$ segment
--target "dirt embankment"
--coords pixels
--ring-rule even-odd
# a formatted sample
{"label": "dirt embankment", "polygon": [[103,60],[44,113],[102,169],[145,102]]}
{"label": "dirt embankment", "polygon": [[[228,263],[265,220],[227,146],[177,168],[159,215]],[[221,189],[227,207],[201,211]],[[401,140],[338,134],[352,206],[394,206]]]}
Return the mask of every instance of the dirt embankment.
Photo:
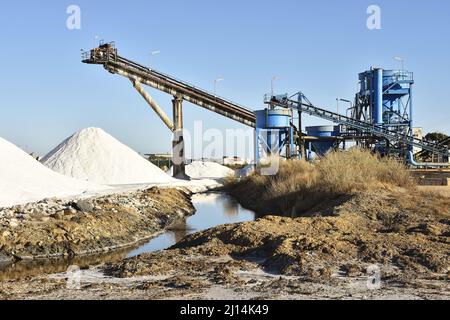
{"label": "dirt embankment", "polygon": [[[336,284],[337,279],[360,277],[367,279],[375,270],[379,270],[383,288],[397,288],[402,296],[407,288],[415,288],[417,292],[431,288],[437,296],[445,296],[449,273],[448,255],[450,248],[450,197],[417,189],[405,168],[394,160],[382,159],[363,151],[356,150],[351,152],[332,154],[318,163],[290,162],[283,164],[276,176],[267,177],[256,175],[237,181],[232,181],[226,189],[245,206],[259,212],[262,217],[254,222],[222,226],[189,236],[169,250],[137,257],[108,265],[104,269],[108,275],[119,277],[175,275],[187,277],[194,275],[205,283],[195,286],[206,287],[222,283],[238,288],[247,287],[253,283],[251,278],[243,281],[242,274],[259,270],[271,274],[327,284]],[[300,289],[284,280],[274,286],[281,290]],[[232,258],[226,262],[222,262],[225,257]],[[259,283],[263,287],[269,283]]]}
{"label": "dirt embankment", "polygon": [[241,179],[229,179],[224,189],[235,198],[244,206],[262,215],[304,216],[308,214],[308,210],[315,208],[318,204],[322,204],[326,207],[347,201],[354,194],[364,191],[384,190],[393,188],[415,189],[415,182],[403,164],[389,158],[380,158],[368,151],[355,149],[345,152],[331,153],[315,162],[297,161],[280,162],[276,175],[264,175],[254,174]]}
{"label": "dirt embankment", "polygon": [[65,202],[61,200],[45,200],[38,203],[4,209],[0,210],[0,260],[9,261],[31,258],[66,257],[104,252],[135,243],[151,236],[167,227],[179,219],[192,214],[195,210],[190,199],[190,195],[181,190],[152,188],[146,190],[123,194],[110,195],[92,199],[69,202]]}
{"label": "dirt embankment", "polygon": [[[450,228],[450,198],[419,194],[413,195],[397,192],[359,193],[341,205],[327,208],[327,216],[322,216],[323,208],[308,217],[291,218],[287,217],[267,216],[256,221],[233,225],[221,226],[187,237],[171,249],[184,256],[231,256],[237,260],[252,263],[268,272],[286,275],[301,276],[313,278],[330,278],[332,274],[342,273],[353,276],[364,275],[368,266],[374,264],[394,267],[391,275],[403,281],[413,281],[418,277],[446,280],[447,275]],[[135,275],[157,275],[168,270],[183,269],[187,267],[181,259],[147,259],[145,256],[127,260],[108,268],[110,274],[121,277]]]}
{"label": "dirt embankment", "polygon": [[[448,260],[450,228],[450,198],[426,193],[409,194],[401,190],[380,190],[376,192],[363,192],[355,194],[339,204],[333,203],[310,210],[310,216],[297,218],[274,216],[267,216],[254,222],[221,226],[189,236],[168,250],[145,254],[84,271],[78,290],[67,288],[67,273],[52,277],[43,276],[27,280],[0,282],[0,298],[5,299],[22,299],[26,298],[45,299],[161,299],[169,298],[192,299],[378,299],[404,298],[409,299],[448,299]],[[369,288],[367,284],[372,275],[367,268],[372,265],[379,267],[381,284],[379,288]]]}

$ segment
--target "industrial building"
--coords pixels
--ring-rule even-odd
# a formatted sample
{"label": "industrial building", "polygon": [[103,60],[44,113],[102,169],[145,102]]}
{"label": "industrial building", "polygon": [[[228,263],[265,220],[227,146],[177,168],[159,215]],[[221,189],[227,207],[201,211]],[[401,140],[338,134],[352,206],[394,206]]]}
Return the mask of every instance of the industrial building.
{"label": "industrial building", "polygon": [[[373,67],[359,74],[359,89],[345,114],[336,113],[314,105],[301,91],[292,95],[287,94],[279,95],[269,94],[264,97],[265,109],[256,111],[208,92],[190,84],[127,59],[119,55],[114,43],[101,43],[99,47],[83,53],[83,63],[102,65],[110,73],[120,75],[130,80],[133,86],[160,118],[173,134],[173,173],[175,177],[188,178],[184,172],[183,102],[186,101],[255,129],[255,163],[259,163],[262,158],[275,154],[291,159],[311,159],[313,154],[321,156],[333,149],[341,148],[345,149],[350,141],[384,156],[388,155],[404,159],[411,167],[444,167],[449,165],[449,151],[447,145],[424,140],[419,130],[415,128],[413,96],[414,78],[413,73],[405,70],[387,70],[377,67]],[[173,96],[173,115],[172,120],[140,85],[146,85]],[[313,116],[335,124],[303,128],[302,120],[304,115]],[[414,155],[425,152],[432,154],[433,162],[418,162]]]}

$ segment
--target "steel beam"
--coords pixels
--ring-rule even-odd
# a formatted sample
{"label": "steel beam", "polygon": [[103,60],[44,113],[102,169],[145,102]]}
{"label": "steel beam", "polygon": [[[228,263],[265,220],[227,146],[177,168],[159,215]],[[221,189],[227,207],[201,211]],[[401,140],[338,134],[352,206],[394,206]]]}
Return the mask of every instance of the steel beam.
{"label": "steel beam", "polygon": [[174,124],[165,113],[152,97],[145,91],[137,80],[132,78],[130,79],[134,87],[141,95],[149,105],[151,107],[164,123],[172,132],[175,131],[175,126]]}
{"label": "steel beam", "polygon": [[210,97],[200,92],[190,91],[191,88],[175,89],[176,85],[163,80],[152,77],[149,72],[145,73],[127,66],[120,66],[122,64],[110,62],[106,67],[109,72],[117,74],[127,78],[132,78],[143,84],[147,85],[156,89],[174,96],[178,95],[182,95],[183,100],[194,104],[246,125],[251,127],[255,127],[255,119],[253,114],[248,113],[248,110],[244,110],[235,106],[229,106],[225,107],[225,102],[218,98]]}

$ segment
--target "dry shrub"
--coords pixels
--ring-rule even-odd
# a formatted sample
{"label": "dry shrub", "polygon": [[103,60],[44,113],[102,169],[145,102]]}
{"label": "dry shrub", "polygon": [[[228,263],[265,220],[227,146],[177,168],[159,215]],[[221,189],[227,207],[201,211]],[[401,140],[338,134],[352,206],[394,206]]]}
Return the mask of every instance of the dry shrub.
{"label": "dry shrub", "polygon": [[317,183],[318,174],[313,165],[304,161],[288,161],[281,163],[278,173],[274,176],[266,176],[269,181],[265,192],[270,195],[284,195],[313,188]]}
{"label": "dry shrub", "polygon": [[228,181],[228,191],[244,204],[253,209],[262,213],[277,213],[281,211],[284,215],[289,214],[297,208],[304,211],[322,202],[359,191],[398,186],[407,188],[412,186],[413,182],[405,166],[396,160],[389,158],[382,158],[358,147],[345,152],[333,152],[322,158],[312,163],[301,160],[297,161],[281,161],[277,174],[272,176],[263,176],[256,173],[240,180]]}
{"label": "dry shrub", "polygon": [[357,148],[353,148],[346,152],[332,152],[318,162],[316,166],[320,176],[319,187],[320,190],[338,194],[345,194],[353,192],[386,186],[392,186],[409,187],[413,184],[409,173],[404,165],[392,158],[381,158],[367,150]]}

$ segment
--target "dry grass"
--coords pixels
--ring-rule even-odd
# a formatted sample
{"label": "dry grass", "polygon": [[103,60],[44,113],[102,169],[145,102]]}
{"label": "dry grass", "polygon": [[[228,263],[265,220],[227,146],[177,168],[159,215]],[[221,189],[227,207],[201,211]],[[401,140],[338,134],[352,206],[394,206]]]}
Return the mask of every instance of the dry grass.
{"label": "dry grass", "polygon": [[405,166],[401,163],[391,158],[382,158],[367,151],[358,148],[354,148],[347,152],[337,152],[331,153],[317,163],[316,167],[320,177],[319,189],[333,193],[349,193],[357,191],[389,186],[411,187],[413,183],[410,175]]}
{"label": "dry grass", "polygon": [[301,160],[281,162],[278,174],[271,176],[264,176],[257,174],[239,180],[228,180],[228,189],[230,193],[242,200],[243,204],[264,213],[276,210],[278,214],[290,214],[294,211],[304,211],[326,200],[335,199],[341,196],[350,195],[356,192],[384,188],[400,187],[409,188],[413,186],[413,182],[405,166],[393,159],[387,158],[381,158],[365,150],[354,148],[346,152],[337,152],[331,153],[313,163],[309,163]]}

